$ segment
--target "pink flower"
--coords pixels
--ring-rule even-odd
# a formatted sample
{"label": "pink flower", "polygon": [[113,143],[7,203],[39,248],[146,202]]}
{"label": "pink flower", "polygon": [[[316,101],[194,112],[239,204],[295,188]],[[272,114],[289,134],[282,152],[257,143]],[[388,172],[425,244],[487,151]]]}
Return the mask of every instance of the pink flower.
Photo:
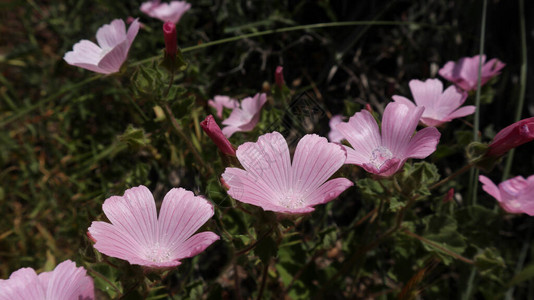
{"label": "pink flower", "polygon": [[104,201],[103,208],[105,214],[112,223],[94,221],[88,231],[96,242],[94,246],[97,250],[106,255],[126,260],[131,263],[151,268],[163,268],[181,265],[180,259],[196,256],[220,237],[212,232],[203,232],[193,235],[214,213],[212,205],[202,197],[196,196],[191,192],[181,188],[174,188],[169,191],[162,202],[158,219],[154,198],[150,192],[144,185],[126,190],[123,197],[113,196]]}
{"label": "pink flower", "polygon": [[164,22],[171,22],[175,24],[178,23],[183,14],[191,8],[191,4],[184,1],[172,1],[169,3],[162,3],[161,4],[159,0],[155,0],[142,3],[140,10],[144,13],[151,17],[156,18]]}
{"label": "pink flower", "polygon": [[346,122],[337,125],[337,128],[354,148],[347,147],[347,164],[355,164],[362,167],[367,171],[382,176],[390,176],[397,172],[404,164],[408,158],[425,158],[434,152],[439,141],[440,135],[439,131],[433,127],[424,128],[412,137],[424,109],[423,107],[410,107],[400,103],[391,102],[386,106],[382,120],[381,133],[373,116],[366,110],[357,113]]}
{"label": "pink flower", "polygon": [[177,50],[177,37],[176,26],[174,23],[170,22],[165,22],[163,26],[164,37],[165,45],[165,55],[169,57],[173,58],[176,56]]}
{"label": "pink flower", "polygon": [[208,115],[205,120],[200,123],[202,128],[206,133],[218,147],[220,151],[227,155],[235,156],[236,152],[234,148],[227,138],[225,137],[217,123],[215,121],[212,115]]}
{"label": "pink flower", "polygon": [[87,300],[94,299],[94,287],[92,278],[86,275],[86,270],[82,267],[76,267],[75,263],[69,260],[67,260],[57,265],[53,271],[49,272],[43,272],[39,275],[31,268],[22,268],[12,273],[9,279],[5,280],[0,280],[0,300],[30,299],[35,300],[67,300],[76,299]]}
{"label": "pink flower", "polygon": [[221,123],[227,126],[222,129],[222,131],[226,137],[230,138],[235,132],[244,132],[251,131],[255,126],[258,122],[260,117],[260,110],[267,100],[266,98],[266,94],[262,93],[258,93],[252,98],[248,97],[242,100],[240,109],[239,107],[234,108],[232,112],[228,118]]}
{"label": "pink flower", "polygon": [[[480,56],[477,55],[473,57],[466,57],[462,58],[457,62],[449,61],[439,70],[439,74],[446,79],[452,82],[466,91],[476,90],[477,86]],[[488,82],[493,77],[499,74],[501,69],[506,65],[497,59],[492,59],[486,63],[486,57],[484,54],[482,57],[481,82],[481,86]]]}
{"label": "pink flower", "polygon": [[504,210],[510,213],[525,213],[531,216],[534,216],[534,175],[530,176],[526,179],[521,176],[514,177],[501,183],[497,186],[487,177],[480,175],[479,180],[483,185],[481,188],[496,199]]}
{"label": "pink flower", "polygon": [[510,150],[530,141],[534,140],[534,117],[524,119],[514,123],[506,127],[500,131],[496,134],[493,140],[489,145],[489,149],[486,155],[491,156],[498,157],[503,155]]}
{"label": "pink flower", "polygon": [[239,107],[239,102],[236,100],[228,96],[216,95],[213,100],[208,100],[208,105],[216,109],[216,115],[220,118],[222,118],[223,108],[223,107],[233,109],[237,107]]}
{"label": "pink flower", "polygon": [[425,108],[421,117],[421,122],[427,126],[438,126],[453,119],[466,116],[475,112],[476,106],[466,106],[459,108],[465,101],[467,97],[467,93],[459,90],[453,86],[449,87],[443,92],[443,85],[441,81],[437,79],[427,79],[425,82],[417,80],[410,80],[409,85],[416,104],[404,97],[395,95],[391,98],[397,102],[407,105],[413,109],[416,106]]}
{"label": "pink flower", "polygon": [[332,142],[339,143],[344,139],[344,136],[339,131],[336,126],[341,123],[343,122],[343,116],[341,115],[335,115],[329,120],[330,131],[328,135],[328,139]]}
{"label": "pink flower", "polygon": [[74,45],[73,50],[66,53],[64,59],[67,63],[76,66],[99,73],[108,74],[114,73],[119,71],[121,66],[126,59],[131,45],[137,34],[139,29],[139,23],[137,19],[132,22],[127,33],[124,21],[120,19],[116,19],[110,23],[99,28],[96,35],[98,45],[88,40],[82,40]]}
{"label": "pink flower", "polygon": [[265,210],[290,214],[308,213],[314,210],[313,206],[326,203],[332,200],[354,183],[345,178],[338,178],[327,181],[345,162],[346,154],[342,146],[328,142],[325,138],[312,134],[305,135],[298,143],[291,163],[288,146],[282,135],[277,132],[261,135],[256,143],[248,142],[241,145],[237,151],[237,158],[245,169],[233,168],[227,168],[222,175],[224,181],[229,187],[228,194],[239,201],[260,207]]}

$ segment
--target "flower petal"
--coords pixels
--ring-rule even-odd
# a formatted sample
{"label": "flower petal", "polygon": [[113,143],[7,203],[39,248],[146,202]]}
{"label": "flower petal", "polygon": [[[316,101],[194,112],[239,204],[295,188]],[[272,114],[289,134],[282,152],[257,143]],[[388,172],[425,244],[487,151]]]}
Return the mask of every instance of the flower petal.
{"label": "flower petal", "polygon": [[[213,216],[214,212],[213,205],[202,197],[193,195],[193,192],[180,188],[173,188],[165,196],[161,206],[158,224],[159,229],[158,236],[158,243],[162,248],[175,249],[183,250],[186,245],[185,241],[190,238],[193,234]],[[173,257],[172,260],[177,259],[180,257]],[[173,254],[177,250],[172,250]]]}
{"label": "flower petal", "polygon": [[337,125],[337,128],[342,135],[346,138],[354,150],[349,152],[350,161],[348,158],[346,163],[359,164],[368,162],[372,154],[372,151],[381,145],[381,139],[377,123],[371,114],[368,111],[364,110],[353,115],[347,123],[341,123]]}
{"label": "flower petal", "polygon": [[[122,232],[130,234],[142,247],[154,245],[156,241],[157,227],[157,213],[154,199],[151,192],[144,185],[126,190],[123,197],[113,196],[107,199],[103,205],[103,211],[114,226]],[[94,239],[97,237],[93,235]]]}
{"label": "flower petal", "polygon": [[431,154],[435,151],[441,135],[438,130],[434,127],[427,127],[417,132],[415,136],[410,140],[408,146],[405,156],[407,158],[417,158],[421,159],[425,158]]}
{"label": "flower petal", "polygon": [[209,246],[214,242],[220,239],[218,235],[212,232],[206,231],[194,235],[180,245],[174,249],[171,248],[172,256],[179,260],[186,258],[192,257],[202,252]]}
{"label": "flower petal", "polygon": [[96,37],[97,41],[99,45],[103,50],[112,49],[120,44],[125,41],[126,35],[126,30],[124,21],[121,19],[115,19],[109,24],[104,25],[97,30]]}
{"label": "flower petal", "polygon": [[481,175],[479,177],[479,181],[483,184],[482,189],[495,198],[497,201],[501,202],[502,200],[501,194],[499,189],[488,177]]}
{"label": "flower petal", "polygon": [[400,103],[406,105],[411,108],[414,109],[415,109],[416,105],[413,102],[406,98],[402,96],[397,95],[393,95],[392,98],[395,102]]}
{"label": "flower petal", "polygon": [[310,206],[326,203],[336,198],[343,192],[350,187],[353,186],[353,182],[352,182],[346,178],[336,178],[326,182],[322,185],[316,190],[307,198],[306,204]]}
{"label": "flower petal", "polygon": [[441,81],[437,79],[427,79],[426,81],[414,80],[410,80],[409,85],[415,102],[417,106],[421,106],[425,107],[425,110],[436,111],[437,102],[443,91],[443,85]]}
{"label": "flower petal", "polygon": [[56,268],[51,273],[51,277],[45,278],[48,282],[46,295],[46,299],[94,299],[94,290],[92,278],[86,275],[86,270],[82,267],[76,267],[76,265],[73,261],[67,260],[56,266]]}
{"label": "flower petal", "polygon": [[[292,177],[289,181],[289,186],[293,188],[293,192],[300,193],[303,195],[309,195],[312,191],[316,190],[327,180],[345,163],[346,157],[346,152],[340,145],[328,142],[326,138],[313,134],[307,134],[299,142],[295,151],[292,166]],[[304,198],[305,204],[308,200]]]}
{"label": "flower petal", "polygon": [[90,235],[96,242],[93,247],[105,255],[122,259],[134,264],[141,264],[145,261],[144,248],[128,231],[124,231],[113,225],[106,222],[94,221],[88,229]]}
{"label": "flower petal", "polygon": [[410,140],[415,131],[416,128],[424,109],[423,107],[417,107],[413,109],[401,103],[392,102],[387,105],[384,112],[382,120],[382,126],[381,130],[382,134],[382,145],[391,151],[392,155],[400,160],[404,160],[409,151]]}
{"label": "flower petal", "polygon": [[468,105],[470,106],[465,106],[458,109],[449,114],[447,117],[448,120],[452,120],[453,119],[462,117],[473,114],[475,112],[476,108],[476,106]]}
{"label": "flower petal", "polygon": [[0,280],[0,300],[27,299],[45,299],[45,289],[40,282],[36,273],[32,268],[21,268],[10,275],[9,279],[5,280]]}
{"label": "flower petal", "polygon": [[125,60],[126,60],[129,48],[129,40],[125,40],[116,46],[111,50],[104,55],[98,64],[98,67],[105,70],[109,73],[114,73],[119,71],[121,67]]}

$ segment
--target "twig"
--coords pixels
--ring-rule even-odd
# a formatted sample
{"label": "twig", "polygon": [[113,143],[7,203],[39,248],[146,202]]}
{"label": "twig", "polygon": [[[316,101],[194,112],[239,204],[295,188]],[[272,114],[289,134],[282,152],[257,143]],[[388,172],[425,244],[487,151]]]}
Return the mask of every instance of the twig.
{"label": "twig", "polygon": [[406,229],[405,229],[401,231],[408,235],[419,240],[424,243],[436,248],[440,250],[457,259],[469,264],[474,264],[474,261],[464,257],[458,254],[439,245],[429,240],[410,231]]}

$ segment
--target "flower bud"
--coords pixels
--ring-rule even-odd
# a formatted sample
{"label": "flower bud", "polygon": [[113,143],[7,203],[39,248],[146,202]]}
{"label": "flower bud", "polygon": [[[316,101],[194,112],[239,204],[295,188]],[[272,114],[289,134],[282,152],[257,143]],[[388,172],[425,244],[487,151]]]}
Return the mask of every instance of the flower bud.
{"label": "flower bud", "polygon": [[491,143],[489,145],[489,149],[486,155],[494,157],[498,157],[503,155],[510,150],[530,141],[534,140],[534,117],[524,119],[510,125],[498,132]]}
{"label": "flower bud", "polygon": [[174,23],[170,22],[165,22],[163,26],[164,39],[165,43],[165,56],[168,57],[174,58],[176,56],[177,50],[177,38],[176,27]]}
{"label": "flower bud", "polygon": [[285,84],[285,83],[283,75],[283,67],[278,65],[275,71],[275,82],[278,87],[279,88],[281,89]]}
{"label": "flower bud", "polygon": [[235,156],[236,152],[232,145],[222,132],[222,131],[214,119],[212,115],[208,115],[205,120],[200,123],[201,126],[205,133],[209,136],[219,149],[222,152],[226,155]]}

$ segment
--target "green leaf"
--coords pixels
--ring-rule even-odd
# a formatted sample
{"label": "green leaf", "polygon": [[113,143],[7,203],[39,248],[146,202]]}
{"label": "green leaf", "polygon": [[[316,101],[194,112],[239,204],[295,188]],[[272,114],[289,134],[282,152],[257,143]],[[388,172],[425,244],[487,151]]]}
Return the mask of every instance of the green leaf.
{"label": "green leaf", "polygon": [[264,264],[267,264],[271,258],[276,256],[278,249],[277,250],[277,245],[273,238],[270,236],[268,236],[259,241],[254,250],[254,252],[260,259]]}
{"label": "green leaf", "polygon": [[430,193],[428,187],[432,184],[438,181],[440,177],[437,167],[433,164],[425,162],[419,162],[414,164],[405,164],[404,168],[404,172],[398,173],[397,178],[399,179],[399,183],[404,193],[408,195],[415,193],[423,195],[429,195]]}
{"label": "green leaf", "polygon": [[[423,223],[425,223],[426,227],[425,233],[423,237],[444,248],[452,252],[459,254],[463,253],[466,247],[465,237],[460,234],[457,230],[457,224],[455,219],[449,216],[443,215],[431,215],[423,219]],[[454,258],[448,253],[439,248],[427,243],[422,242],[424,248],[429,251],[436,253],[443,259],[443,263],[447,265],[454,261]]]}
{"label": "green leaf", "polygon": [[130,147],[137,149],[146,146],[150,143],[150,140],[146,135],[143,129],[136,128],[131,125],[129,125],[123,134],[118,136],[119,141],[126,144]]}
{"label": "green leaf", "polygon": [[498,282],[502,283],[502,272],[506,266],[503,259],[499,254],[497,248],[485,248],[484,251],[476,255],[474,259],[475,265],[479,271],[482,276],[488,277]]}
{"label": "green leaf", "polygon": [[510,287],[517,285],[523,282],[531,279],[534,278],[534,264],[532,264],[526,267],[517,274],[508,282],[507,286]]}

